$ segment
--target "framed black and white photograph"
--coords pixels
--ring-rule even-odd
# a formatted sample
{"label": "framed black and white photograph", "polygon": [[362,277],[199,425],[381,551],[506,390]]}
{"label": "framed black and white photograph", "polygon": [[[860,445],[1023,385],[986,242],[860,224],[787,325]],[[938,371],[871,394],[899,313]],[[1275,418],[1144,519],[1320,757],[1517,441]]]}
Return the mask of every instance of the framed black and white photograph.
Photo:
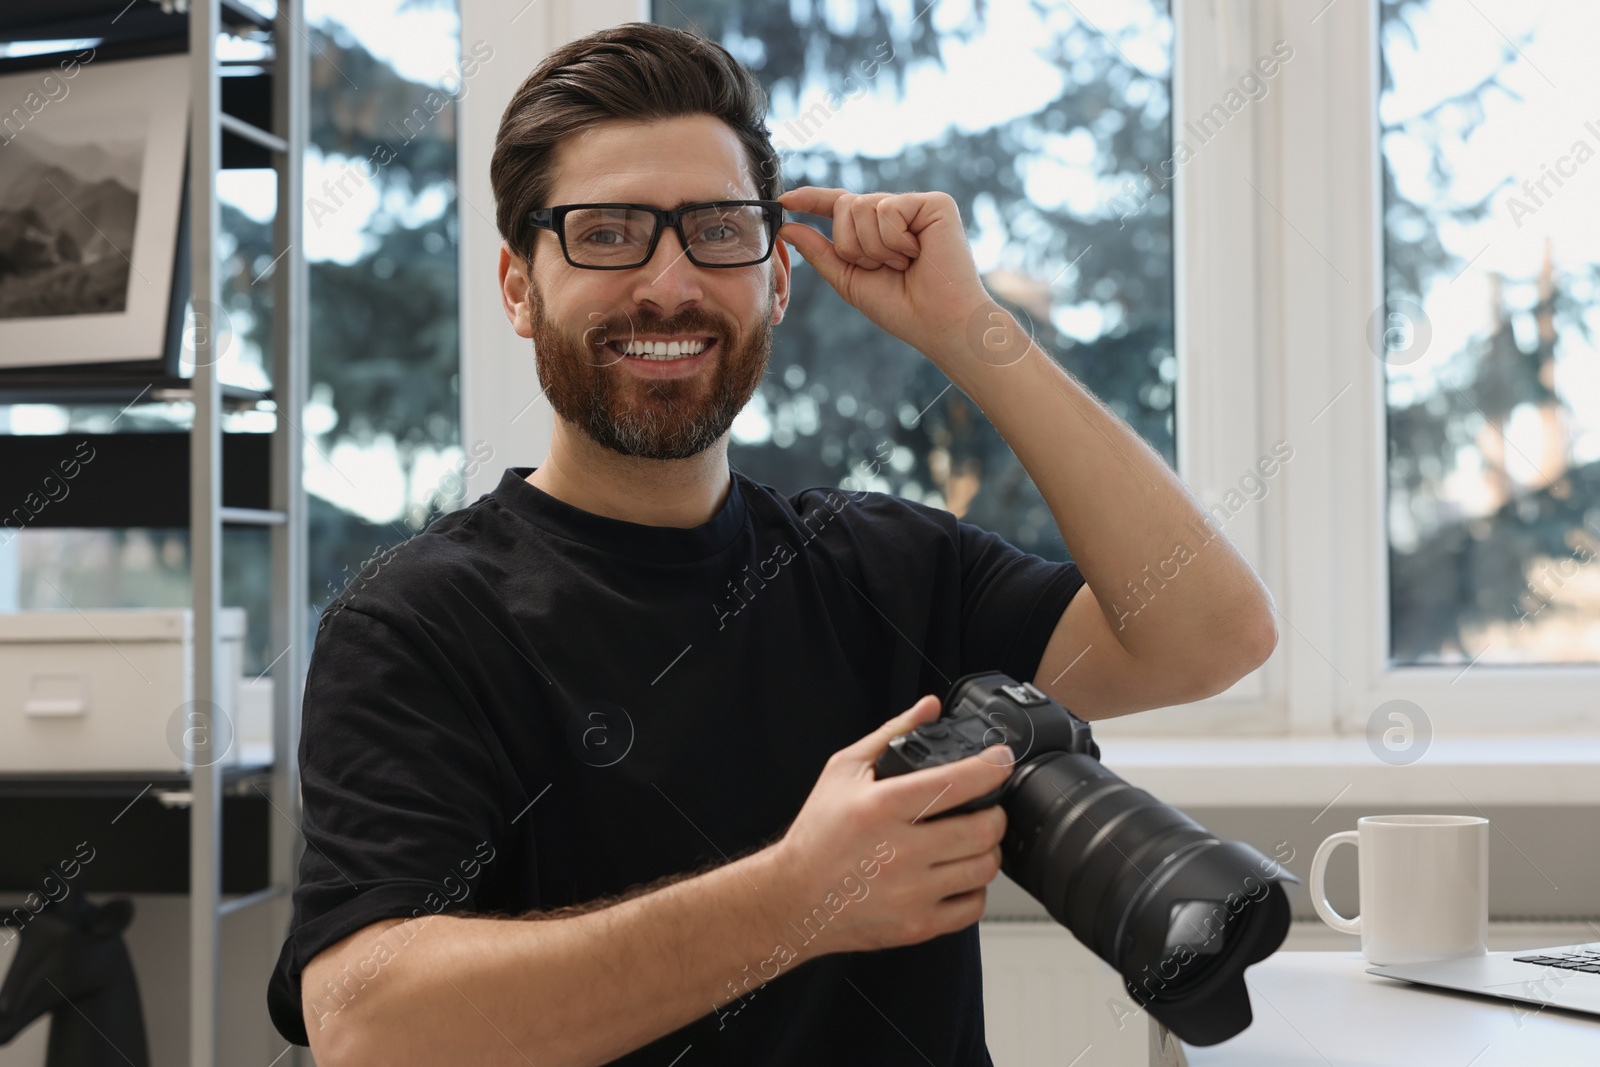
{"label": "framed black and white photograph", "polygon": [[0,76],[0,367],[30,367],[162,360],[167,344],[186,170],[190,67],[182,55],[97,62],[89,48],[53,66]]}

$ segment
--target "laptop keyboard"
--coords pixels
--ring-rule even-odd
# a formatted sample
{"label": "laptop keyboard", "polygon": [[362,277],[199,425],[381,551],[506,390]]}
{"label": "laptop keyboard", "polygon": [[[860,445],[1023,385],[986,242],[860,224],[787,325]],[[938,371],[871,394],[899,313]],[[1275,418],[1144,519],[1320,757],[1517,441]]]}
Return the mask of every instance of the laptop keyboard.
{"label": "laptop keyboard", "polygon": [[1557,950],[1546,954],[1530,955],[1514,957],[1515,962],[1524,962],[1587,973],[1600,973],[1600,950],[1590,949],[1586,950]]}

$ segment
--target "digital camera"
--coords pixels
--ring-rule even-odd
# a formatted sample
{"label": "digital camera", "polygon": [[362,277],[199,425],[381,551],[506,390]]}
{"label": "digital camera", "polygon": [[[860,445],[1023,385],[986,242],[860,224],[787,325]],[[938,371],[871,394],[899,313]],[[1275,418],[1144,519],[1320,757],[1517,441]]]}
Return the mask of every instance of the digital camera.
{"label": "digital camera", "polygon": [[1129,995],[1182,1040],[1198,1047],[1219,1043],[1249,1027],[1253,1015],[1242,971],[1276,951],[1287,934],[1291,913],[1284,886],[1299,879],[1248,844],[1220,839],[1179,810],[1134,787],[1103,766],[1088,725],[1034,686],[995,671],[965,675],[954,683],[941,718],[893,739],[875,766],[879,779],[955,762],[1003,741],[1016,756],[1009,778],[996,790],[939,814],[936,819],[1000,804],[1007,814],[1002,870],[1045,907],[1051,916],[1124,977]]}

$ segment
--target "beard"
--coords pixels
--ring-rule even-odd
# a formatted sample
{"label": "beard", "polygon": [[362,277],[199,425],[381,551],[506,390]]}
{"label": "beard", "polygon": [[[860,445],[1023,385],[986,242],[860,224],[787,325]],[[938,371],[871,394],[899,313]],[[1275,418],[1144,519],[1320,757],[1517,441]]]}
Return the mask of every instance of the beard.
{"label": "beard", "polygon": [[[543,301],[529,289],[537,372],[554,412],[598,444],[623,456],[660,460],[688,459],[718,444],[759,385],[771,351],[773,292],[769,289],[763,311],[747,334],[723,319],[696,307],[668,320],[642,312],[631,317],[598,310],[587,315],[580,335],[575,337],[545,316]],[[637,334],[715,336],[712,365],[684,378],[656,379],[638,376],[619,364],[626,358],[607,346],[606,340],[624,343]]]}

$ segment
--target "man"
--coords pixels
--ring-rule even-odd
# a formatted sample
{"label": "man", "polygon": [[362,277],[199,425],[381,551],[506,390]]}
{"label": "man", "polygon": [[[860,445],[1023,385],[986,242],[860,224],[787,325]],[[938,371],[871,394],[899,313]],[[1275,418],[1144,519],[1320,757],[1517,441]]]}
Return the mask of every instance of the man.
{"label": "man", "polygon": [[[871,768],[891,737],[939,715],[939,698],[962,673],[1001,669],[1092,719],[1192,700],[1220,691],[1267,658],[1277,639],[1267,592],[1204,513],[1158,456],[1038,349],[982,290],[954,203],[942,193],[852,195],[836,189],[781,189],[759,84],[719,46],[681,31],[629,23],[559,48],[524,83],[505,110],[493,162],[504,307],[519,336],[529,337],[557,426],[545,464],[507,470],[498,488],[399,547],[374,579],[326,613],[308,674],[302,752],[306,841],[293,923],[268,994],[276,1026],[330,1067],[358,1064],[986,1064],[976,924],[1000,862],[1003,810],[931,818],[1001,784],[1015,755],[1001,745],[954,765],[877,782]],[[880,494],[814,489],[787,496],[728,469],[727,430],[758,384],[791,293],[789,244],[870,321],[916,347],[986,411],[1044,494],[1076,563],[1049,563],[941,510]],[[832,218],[833,241],[773,210]]]}

